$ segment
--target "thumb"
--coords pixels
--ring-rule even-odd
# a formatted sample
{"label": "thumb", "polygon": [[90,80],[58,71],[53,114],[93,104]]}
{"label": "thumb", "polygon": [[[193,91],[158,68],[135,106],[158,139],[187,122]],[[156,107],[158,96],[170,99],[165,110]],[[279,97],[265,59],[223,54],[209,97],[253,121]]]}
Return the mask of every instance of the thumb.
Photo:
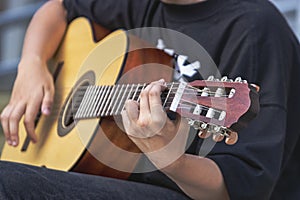
{"label": "thumb", "polygon": [[42,102],[41,108],[42,114],[47,115],[49,115],[51,113],[52,103],[53,105],[54,93],[54,88],[52,87],[45,87],[44,90],[44,96]]}

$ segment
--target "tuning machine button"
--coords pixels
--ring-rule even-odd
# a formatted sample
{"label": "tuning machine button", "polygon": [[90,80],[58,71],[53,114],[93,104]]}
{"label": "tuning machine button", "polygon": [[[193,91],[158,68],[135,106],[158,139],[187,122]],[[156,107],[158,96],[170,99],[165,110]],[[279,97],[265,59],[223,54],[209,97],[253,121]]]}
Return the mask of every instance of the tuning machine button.
{"label": "tuning machine button", "polygon": [[225,143],[229,145],[231,145],[235,144],[238,140],[238,136],[237,132],[229,130],[227,130],[225,136],[226,136]]}
{"label": "tuning machine button", "polygon": [[229,93],[228,98],[231,98],[235,95],[236,91],[234,88],[232,88]]}
{"label": "tuning machine button", "polygon": [[229,80],[227,76],[223,76],[221,79],[222,82],[228,82]]}
{"label": "tuning machine button", "polygon": [[215,142],[219,142],[223,140],[224,139],[224,135],[221,134],[222,128],[218,126],[214,125],[209,125],[209,129],[208,127],[207,131],[211,136],[212,134],[212,138]]}
{"label": "tuning machine button", "polygon": [[215,77],[213,76],[209,76],[207,79],[207,81],[214,81],[215,79]]}
{"label": "tuning machine button", "polygon": [[241,77],[237,77],[235,80],[235,82],[240,82],[241,83],[242,82],[242,78]]}

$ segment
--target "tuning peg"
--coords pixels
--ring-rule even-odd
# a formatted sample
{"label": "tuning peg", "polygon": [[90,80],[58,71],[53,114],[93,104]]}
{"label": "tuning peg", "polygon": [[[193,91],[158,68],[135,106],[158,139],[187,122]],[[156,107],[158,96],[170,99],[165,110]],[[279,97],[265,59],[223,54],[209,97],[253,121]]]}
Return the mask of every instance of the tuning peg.
{"label": "tuning peg", "polygon": [[226,112],[225,111],[221,111],[221,112],[218,119],[220,121],[224,120],[226,116]]}
{"label": "tuning peg", "polygon": [[241,77],[237,77],[235,80],[235,82],[240,82],[241,83],[242,82],[242,78]]}
{"label": "tuning peg", "polygon": [[205,130],[200,130],[198,133],[198,137],[203,138],[201,139],[205,139],[209,137],[210,137],[211,133],[210,133]]}
{"label": "tuning peg", "polygon": [[225,143],[229,145],[231,145],[235,144],[238,140],[238,136],[237,132],[232,131],[228,131],[227,133],[226,131],[226,136]]}
{"label": "tuning peg", "polygon": [[232,88],[229,93],[228,98],[231,98],[235,95],[236,91],[234,88]]}
{"label": "tuning peg", "polygon": [[211,134],[212,133],[208,132],[209,127],[211,127],[206,123],[197,121],[199,122],[197,124],[198,128],[197,128],[199,131],[198,136],[203,139],[208,138]]}
{"label": "tuning peg", "polygon": [[212,125],[209,125],[208,129],[207,129],[205,137],[206,136],[207,138],[207,134],[212,135],[212,139],[217,142],[219,142],[223,140],[224,137],[221,133],[220,135],[221,131],[221,127],[214,125],[210,124]]}
{"label": "tuning peg", "polygon": [[215,97],[222,97],[225,93],[225,89],[223,88],[217,88],[216,92],[215,93]]}
{"label": "tuning peg", "polygon": [[223,76],[221,79],[222,82],[227,82],[229,80],[227,76]]}
{"label": "tuning peg", "polygon": [[209,81],[214,81],[215,80],[214,76],[210,76],[206,79]]}
{"label": "tuning peg", "polygon": [[249,84],[253,87],[254,87],[257,92],[261,91],[260,90],[260,87],[258,85],[254,84]]}
{"label": "tuning peg", "polygon": [[213,118],[215,114],[215,110],[213,108],[209,108],[205,116],[208,118],[212,118],[211,119]]}
{"label": "tuning peg", "polygon": [[224,139],[224,135],[217,133],[215,134],[213,134],[212,139],[216,142],[220,142]]}
{"label": "tuning peg", "polygon": [[210,89],[206,87],[204,87],[201,94],[202,97],[206,97],[209,96],[210,92]]}
{"label": "tuning peg", "polygon": [[[223,76],[220,80],[223,82],[235,82],[233,80],[228,78],[227,76]],[[239,76],[238,78],[240,78]]]}

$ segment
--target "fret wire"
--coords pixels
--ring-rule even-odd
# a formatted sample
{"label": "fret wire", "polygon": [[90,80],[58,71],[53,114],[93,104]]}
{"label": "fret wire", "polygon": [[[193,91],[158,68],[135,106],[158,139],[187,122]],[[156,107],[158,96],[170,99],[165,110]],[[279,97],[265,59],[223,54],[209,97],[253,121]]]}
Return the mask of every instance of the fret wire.
{"label": "fret wire", "polygon": [[141,92],[139,94],[137,101],[138,103],[140,100],[140,95],[142,91],[146,86],[146,84],[145,82],[142,86],[142,89],[140,90]]}
{"label": "fret wire", "polygon": [[92,86],[92,91],[90,95],[92,97],[89,99],[87,111],[87,115],[86,117],[90,118],[91,116],[92,118],[91,113],[93,110],[92,110],[94,106],[96,95],[95,96],[96,92],[96,88],[97,89],[95,85]]}
{"label": "fret wire", "polygon": [[93,114],[93,116],[97,117],[97,112],[99,108],[100,103],[103,96],[103,91],[106,86],[97,86],[98,90],[98,92],[95,106]]}
{"label": "fret wire", "polygon": [[[83,94],[83,97],[79,103],[79,107],[76,113],[75,118],[78,118],[80,116],[83,109],[82,105],[80,105],[84,102],[84,98],[85,98]],[[84,92],[87,92],[87,88],[86,91]],[[76,105],[76,102],[75,103]]]}
{"label": "fret wire", "polygon": [[92,97],[90,100],[88,113],[88,117],[93,117],[92,115],[93,109],[95,105],[96,101],[95,100],[96,98],[97,86],[94,85],[93,88],[92,95],[91,93]]}
{"label": "fret wire", "polygon": [[97,117],[100,117],[100,114],[105,103],[105,101],[109,93],[110,87],[111,86],[106,85],[105,87],[104,85],[103,94],[102,93],[101,98],[98,110],[97,111]]}
{"label": "fret wire", "polygon": [[102,102],[104,103],[102,104],[101,105],[101,106],[97,115],[99,117],[103,116],[103,113],[107,104],[108,104],[109,96],[110,96],[112,91],[114,90],[114,86],[108,86],[106,93]]}
{"label": "fret wire", "polygon": [[126,86],[123,84],[121,86],[120,84],[120,89],[119,90],[121,91],[117,91],[118,94],[116,98],[114,98],[114,103],[110,113],[110,115],[113,115],[116,105],[117,107],[119,102],[120,103],[118,100],[119,99],[124,87]]}
{"label": "fret wire", "polygon": [[79,117],[81,118],[84,117],[85,113],[86,103],[87,105],[87,100],[89,97],[89,93],[91,89],[91,87],[87,87],[87,89],[85,93],[81,103],[80,105],[81,109],[79,113]]}
{"label": "fret wire", "polygon": [[165,105],[168,99],[174,85],[173,83],[175,82],[172,82],[171,86],[167,95],[165,101],[163,105],[164,108],[165,106]]}
{"label": "fret wire", "polygon": [[88,117],[88,112],[90,105],[90,101],[92,97],[93,90],[93,86],[91,86],[88,95],[87,93],[88,96],[86,102],[85,111],[83,116],[84,118]]}
{"label": "fret wire", "polygon": [[140,84],[137,84],[137,88],[135,90],[132,100],[135,100],[135,96],[136,96],[138,89],[139,91]]}
{"label": "fret wire", "polygon": [[[119,103],[119,104],[115,112],[115,116],[116,115],[120,114],[122,110],[120,112],[119,110],[122,104],[124,105],[126,100],[127,100],[126,98],[124,102],[124,99],[125,95],[129,86],[131,85],[127,84],[124,92],[123,93],[121,100]],[[122,108],[124,107],[123,105]]]}
{"label": "fret wire", "polygon": [[103,115],[108,116],[111,115],[109,113],[116,101],[115,100],[115,96],[117,95],[120,85],[115,85],[116,88],[113,95],[110,99],[109,105],[107,109],[105,114]]}
{"label": "fret wire", "polygon": [[[80,112],[80,108],[82,108],[80,106],[81,103],[83,102],[83,97],[79,103],[78,108],[75,114],[75,119],[78,118],[79,112]],[[72,102],[73,105],[74,105],[73,107],[75,107],[75,110],[77,106],[77,103],[75,102],[74,103]],[[75,95],[76,97],[80,95]],[[76,101],[76,98],[73,100]],[[74,104],[76,104],[74,105]],[[75,106],[76,105],[76,107]]]}
{"label": "fret wire", "polygon": [[132,85],[127,85],[131,88],[130,91],[129,90],[128,94],[125,100],[121,110],[120,112],[124,110],[125,104],[125,102],[129,99],[133,89],[135,85],[136,84],[130,84]]}
{"label": "fret wire", "polygon": [[93,106],[91,110],[91,117],[96,117],[96,112],[95,114],[96,106],[97,106],[100,95],[99,96],[101,88],[102,87],[96,86],[95,87],[95,97],[93,101]]}
{"label": "fret wire", "polygon": [[111,90],[106,102],[102,112],[101,115],[101,116],[105,116],[105,112],[107,112],[107,109],[108,111],[111,105],[112,96],[116,94],[115,93],[116,86],[112,86],[112,90]]}

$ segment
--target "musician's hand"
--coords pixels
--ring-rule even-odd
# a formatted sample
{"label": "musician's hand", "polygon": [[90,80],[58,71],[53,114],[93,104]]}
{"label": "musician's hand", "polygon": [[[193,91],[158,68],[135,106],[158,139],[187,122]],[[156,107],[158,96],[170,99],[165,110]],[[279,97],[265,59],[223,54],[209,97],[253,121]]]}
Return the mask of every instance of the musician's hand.
{"label": "musician's hand", "polygon": [[19,122],[24,115],[24,124],[28,135],[34,143],[37,141],[37,137],[35,133],[35,126],[34,122],[37,115],[41,108],[41,113],[49,116],[53,100],[54,92],[54,86],[52,77],[50,73],[47,68],[46,63],[38,59],[22,59],[20,63],[18,69],[18,73],[14,85],[12,92],[11,98],[8,105],[4,108],[1,114],[1,121],[6,140],[8,144],[13,146],[17,146],[19,142],[19,138],[18,134],[19,128]]}
{"label": "musician's hand", "polygon": [[125,109],[122,113],[123,124],[127,134],[130,138],[147,156],[157,168],[163,168],[167,166],[184,154],[188,133],[188,124],[180,119],[173,121],[170,120],[163,109],[160,95],[161,91],[165,89],[164,82],[165,81],[161,80],[152,83],[145,88],[141,93],[140,104],[135,101],[130,100],[126,102]]}

